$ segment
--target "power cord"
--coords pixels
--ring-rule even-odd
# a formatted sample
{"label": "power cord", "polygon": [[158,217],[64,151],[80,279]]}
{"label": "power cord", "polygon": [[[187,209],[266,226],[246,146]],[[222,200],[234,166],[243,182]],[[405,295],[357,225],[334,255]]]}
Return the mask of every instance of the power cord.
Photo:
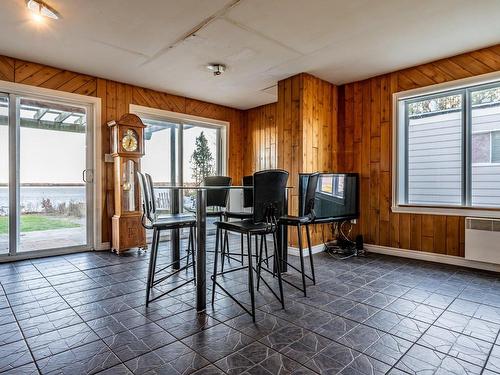
{"label": "power cord", "polygon": [[[326,252],[337,259],[342,260],[363,255],[365,255],[364,250],[357,250],[356,242],[351,239],[351,235],[353,228],[352,224],[349,220],[345,220],[339,223],[335,222],[331,224],[332,237],[336,239],[330,242],[325,242],[324,235],[324,229],[322,235],[324,247]],[[343,256],[338,259],[337,255]]]}

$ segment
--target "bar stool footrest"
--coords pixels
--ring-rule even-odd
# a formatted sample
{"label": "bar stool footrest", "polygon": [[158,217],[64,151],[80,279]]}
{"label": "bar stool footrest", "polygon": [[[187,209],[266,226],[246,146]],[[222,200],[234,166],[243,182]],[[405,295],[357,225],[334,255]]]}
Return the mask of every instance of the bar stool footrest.
{"label": "bar stool footrest", "polygon": [[[153,286],[155,286],[173,276],[184,270],[185,270],[193,266],[193,263],[190,263],[186,265],[173,272],[168,275],[166,275],[157,280],[154,281],[152,285]],[[157,271],[156,274],[157,274],[162,271]]]}
{"label": "bar stool footrest", "polygon": [[151,299],[148,298],[148,303],[152,302],[174,291],[188,284],[189,283],[194,281],[195,283],[195,278],[192,278],[173,288]]}
{"label": "bar stool footrest", "polygon": [[229,297],[240,307],[247,313],[251,316],[252,316],[254,323],[255,321],[255,315],[249,310],[241,303],[236,299],[232,296],[232,294],[228,292],[225,288],[216,281],[214,281],[214,279],[213,275],[211,275],[211,279],[214,283],[216,285]]}

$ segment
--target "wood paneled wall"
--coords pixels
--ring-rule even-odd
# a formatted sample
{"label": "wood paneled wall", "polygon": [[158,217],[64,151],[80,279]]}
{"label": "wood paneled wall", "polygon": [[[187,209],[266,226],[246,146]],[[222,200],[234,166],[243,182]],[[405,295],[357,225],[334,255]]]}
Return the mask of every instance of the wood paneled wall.
{"label": "wood paneled wall", "polygon": [[298,208],[298,174],[317,171],[331,171],[337,163],[337,159],[332,157],[337,148],[337,90],[335,86],[308,74],[303,73],[278,82],[277,123],[278,143],[277,166],[290,172],[289,184],[295,187],[292,193],[291,206],[291,213],[296,213]]}
{"label": "wood paneled wall", "polygon": [[313,172],[317,171],[328,172],[335,170],[338,166],[338,138],[337,107],[338,103],[337,94],[338,96],[337,87],[327,82],[308,74],[303,74],[302,107],[302,137],[303,141],[302,150],[302,170],[305,172]]}
{"label": "wood paneled wall", "polygon": [[299,74],[278,82],[277,121],[277,136],[278,140],[277,167],[286,170],[290,173],[289,180],[289,184],[296,187],[291,193],[289,198],[290,204],[289,210],[292,214],[297,212],[298,202],[297,203],[298,185],[298,173],[302,171],[302,159],[303,155],[302,150],[303,141],[302,134],[301,105],[303,77]]}
{"label": "wood paneled wall", "polygon": [[270,104],[261,106],[246,111],[246,124],[243,133],[244,134],[243,145],[245,151],[243,163],[243,171],[244,175],[249,175],[259,170],[277,168],[277,140],[276,113],[277,107],[275,102]]}
{"label": "wood paneled wall", "polygon": [[339,117],[343,147],[340,159],[341,169],[347,172],[359,172],[361,176],[361,217],[356,230],[364,235],[365,242],[378,245],[458,256],[464,256],[464,217],[411,214],[398,214],[391,211],[392,195],[392,133],[394,124],[392,124],[392,93],[473,76],[500,70],[500,45],[487,48],[361,81],[352,83],[339,87]]}
{"label": "wood paneled wall", "polygon": [[[337,165],[338,143],[337,118],[337,89],[334,85],[308,74],[303,73],[278,82],[277,122],[278,144],[278,154],[277,166],[290,172],[289,185],[294,187],[289,193],[289,213],[298,214],[298,174],[319,171],[332,171]],[[329,230],[323,231],[323,226],[315,226],[312,232],[312,240],[314,244],[322,243],[324,233],[328,238]],[[290,243],[293,245],[298,244],[295,231],[290,231]]]}
{"label": "wood paneled wall", "polygon": [[[331,171],[338,165],[338,160],[337,99],[337,88],[333,85],[308,74],[302,73],[278,82],[278,102],[254,108],[246,111],[246,139],[243,143],[245,147],[244,160],[244,174],[250,174],[258,170],[273,168],[281,168],[290,172],[289,185],[295,187],[290,191],[289,210],[290,214],[298,214],[298,174],[302,172]],[[323,240],[323,228],[319,226],[312,231],[312,240],[316,245]],[[290,242],[293,246],[297,244],[296,232],[291,231]],[[325,236],[329,237],[329,230],[325,230]]]}
{"label": "wood paneled wall", "polygon": [[240,181],[243,174],[243,154],[241,145],[244,116],[244,112],[236,109],[147,89],[117,82],[72,72],[56,68],[3,56],[0,56],[0,80],[20,83],[62,91],[97,97],[101,99],[101,115],[102,149],[101,162],[103,166],[103,178],[102,239],[105,243],[111,239],[111,217],[113,213],[113,177],[111,164],[104,164],[104,153],[109,153],[110,149],[109,133],[106,122],[118,118],[129,111],[129,104],[135,104],[230,122],[229,140],[228,171],[230,176],[236,181]]}
{"label": "wood paneled wall", "polygon": [[[246,111],[247,119],[244,170],[245,174],[264,168],[278,167],[288,170],[291,176],[290,184],[297,186],[296,176],[301,171],[328,170],[360,173],[361,192],[360,196],[361,218],[355,228],[355,232],[364,234],[366,243],[459,256],[464,256],[464,217],[392,213],[392,93],[478,75],[500,70],[500,45],[498,45],[364,80],[336,87],[307,74],[293,76],[278,83],[278,102]],[[297,191],[292,191],[290,212],[297,212]],[[316,230],[315,243],[319,243],[319,234]],[[324,128],[316,126],[323,123]]]}

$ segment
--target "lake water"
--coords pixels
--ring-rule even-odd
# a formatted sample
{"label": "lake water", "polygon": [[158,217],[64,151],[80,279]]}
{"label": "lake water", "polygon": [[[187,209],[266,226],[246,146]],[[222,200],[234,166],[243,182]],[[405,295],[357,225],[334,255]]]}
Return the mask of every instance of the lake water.
{"label": "lake water", "polygon": [[[32,212],[41,211],[41,204],[43,199],[49,199],[54,207],[61,203],[78,202],[85,202],[85,186],[48,186],[44,187],[36,186],[20,187],[20,201],[22,209]],[[0,216],[8,214],[8,205],[9,199],[7,187],[0,187]]]}

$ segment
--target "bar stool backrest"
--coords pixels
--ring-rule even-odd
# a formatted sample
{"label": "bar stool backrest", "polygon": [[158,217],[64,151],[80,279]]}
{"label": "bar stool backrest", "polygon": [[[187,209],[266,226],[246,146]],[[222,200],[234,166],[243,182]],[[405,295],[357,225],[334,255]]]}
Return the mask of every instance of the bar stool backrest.
{"label": "bar stool backrest", "polygon": [[254,223],[276,223],[278,218],[284,214],[286,201],[286,186],[289,175],[287,171],[277,169],[272,170],[265,170],[254,173],[253,178],[253,201],[254,205],[253,212],[253,219]]}
{"label": "bar stool backrest", "polygon": [[[229,189],[219,189],[215,190],[207,189],[207,207],[219,207],[223,208],[227,207],[227,203],[229,195]],[[232,177],[222,176],[206,176],[203,181],[203,186],[231,186],[232,181]]]}
{"label": "bar stool backrest", "polygon": [[150,208],[152,212],[153,215],[156,214],[157,209],[156,204],[154,188],[154,184],[151,175],[145,172],[145,176],[147,184],[147,189],[149,194],[150,204]]}
{"label": "bar stool backrest", "polygon": [[315,216],[314,208],[315,204],[315,196],[317,188],[319,177],[320,173],[314,173],[309,175],[306,189],[304,212],[304,216],[309,216],[310,219],[314,220]]}
{"label": "bar stool backrest", "polygon": [[[253,207],[253,190],[251,189],[243,189],[243,207],[246,208]],[[243,182],[243,186],[253,186],[253,175],[249,175],[251,176],[244,176],[242,182]]]}
{"label": "bar stool backrest", "polygon": [[[147,184],[146,178],[143,173],[142,173],[138,171],[137,174],[138,179],[142,198],[143,208],[143,217],[147,218],[150,222],[153,222],[153,214],[151,208],[151,202],[149,194],[149,190]],[[143,223],[144,225],[144,221],[143,219]]]}

